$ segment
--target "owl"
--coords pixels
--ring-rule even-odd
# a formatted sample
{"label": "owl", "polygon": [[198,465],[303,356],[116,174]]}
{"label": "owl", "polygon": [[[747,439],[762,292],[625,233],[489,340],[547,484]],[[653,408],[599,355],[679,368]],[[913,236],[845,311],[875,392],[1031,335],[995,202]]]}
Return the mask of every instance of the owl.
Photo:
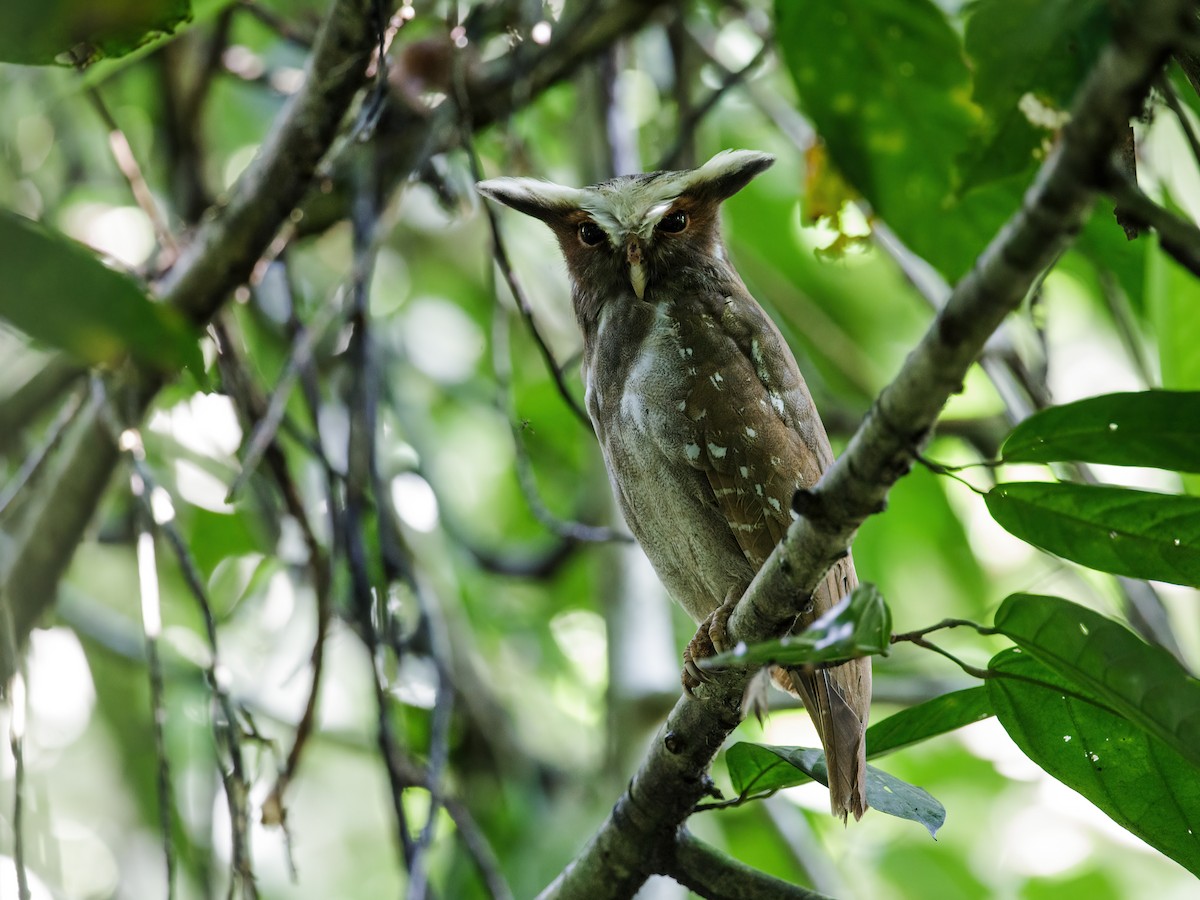
{"label": "owl", "polygon": [[[556,236],[569,272],[574,310],[583,338],[583,375],[586,403],[620,510],[671,595],[701,627],[684,653],[683,683],[689,694],[706,677],[694,661],[721,648],[727,615],[792,522],[792,500],[797,489],[812,487],[833,459],[826,433],[794,358],[774,323],[750,294],[730,260],[719,229],[720,205],[775,161],[769,154],[726,150],[695,169],[624,176],[581,189],[529,178],[503,177],[478,183],[480,194],[546,222]],[[870,697],[870,660],[860,659],[835,667],[816,670],[775,670],[775,681],[801,698],[818,730],[827,758],[832,811],[843,819],[866,811],[864,737]],[[831,569],[797,624],[802,627],[837,602],[858,583],[849,555]]]}

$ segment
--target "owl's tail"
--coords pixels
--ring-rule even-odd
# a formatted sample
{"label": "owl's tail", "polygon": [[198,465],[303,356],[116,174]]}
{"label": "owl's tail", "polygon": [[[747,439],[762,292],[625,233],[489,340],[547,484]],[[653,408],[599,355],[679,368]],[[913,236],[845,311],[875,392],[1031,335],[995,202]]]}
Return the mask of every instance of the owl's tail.
{"label": "owl's tail", "polygon": [[865,734],[869,701],[871,694],[871,667],[869,659],[863,657],[832,668],[816,670],[787,669],[776,672],[776,678],[800,697],[817,729],[825,752],[832,812],[844,821],[851,812],[858,821],[868,807],[866,790]]}

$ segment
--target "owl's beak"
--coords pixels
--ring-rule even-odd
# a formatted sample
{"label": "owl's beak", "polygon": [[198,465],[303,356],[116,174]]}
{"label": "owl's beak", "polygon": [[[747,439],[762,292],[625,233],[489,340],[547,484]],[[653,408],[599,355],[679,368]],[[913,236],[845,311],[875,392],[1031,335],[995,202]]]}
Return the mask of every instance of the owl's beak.
{"label": "owl's beak", "polygon": [[629,241],[627,245],[627,258],[630,268],[630,280],[636,296],[639,300],[643,299],[646,285],[646,274],[643,262],[641,243],[635,238]]}

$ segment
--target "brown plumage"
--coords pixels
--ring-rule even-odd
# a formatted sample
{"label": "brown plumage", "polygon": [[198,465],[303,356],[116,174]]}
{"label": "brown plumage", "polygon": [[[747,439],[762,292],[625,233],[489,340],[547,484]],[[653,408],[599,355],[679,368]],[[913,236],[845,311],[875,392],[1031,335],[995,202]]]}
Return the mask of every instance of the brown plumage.
{"label": "brown plumage", "polygon": [[[580,190],[526,178],[500,178],[478,184],[481,193],[546,222],[556,234],[571,276],[574,307],[583,336],[586,400],[615,493],[626,520],[669,591],[702,627],[688,650],[704,647],[713,616],[728,598],[738,599],[792,522],[791,501],[797,488],[813,486],[833,458],[825,431],[790,350],[772,321],[752,298],[728,259],[719,231],[719,205],[774,161],[770,155],[728,150],[694,170],[626,176]],[[860,817],[866,808],[864,734],[870,697],[870,660],[864,659],[822,671],[775,671],[775,679],[801,697],[815,724],[827,754],[833,813]],[[858,582],[849,556],[830,570],[798,628],[830,608]]]}

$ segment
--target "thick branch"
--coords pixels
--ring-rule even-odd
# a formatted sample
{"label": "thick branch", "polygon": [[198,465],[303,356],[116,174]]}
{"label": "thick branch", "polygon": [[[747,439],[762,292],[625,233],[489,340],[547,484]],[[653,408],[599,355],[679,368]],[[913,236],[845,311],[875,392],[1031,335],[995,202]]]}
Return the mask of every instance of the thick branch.
{"label": "thick branch", "polygon": [[[160,287],[161,297],[201,324],[219,308],[233,288],[247,280],[253,268],[305,192],[319,162],[332,143],[349,104],[366,79],[367,62],[376,42],[369,24],[370,0],[337,0],[323,25],[312,54],[304,87],[294,97],[257,157],[233,188],[229,199],[204,225]],[[64,449],[55,481],[28,517],[9,566],[0,576],[0,601],[10,607],[13,634],[0,634],[0,647],[21,647],[37,619],[53,604],[59,581],[98,504],[118,458],[110,436],[92,406],[76,426],[74,443]],[[160,386],[158,378],[141,378],[134,373],[112,392],[123,415],[136,422]],[[0,684],[7,682],[16,664],[10,653],[0,652]],[[10,620],[2,616],[0,630]]]}
{"label": "thick branch", "polygon": [[[1191,0],[1172,0],[1146,7],[1118,33],[1079,92],[1071,119],[1056,150],[1042,167],[1021,208],[997,235],[956,289],[894,381],[882,392],[846,451],[806,499],[805,512],[771,556],[735,610],[729,624],[732,640],[759,641],[784,629],[834,561],[846,551],[857,528],[869,516],[881,510],[890,487],[908,471],[918,449],[950,395],[961,389],[962,381],[989,336],[1081,228],[1119,138],[1174,42],[1196,32]],[[702,702],[681,699],[608,819],[566,870],[543,893],[542,898],[619,898],[631,896],[653,870],[653,863],[709,785],[706,773],[713,757],[737,722],[746,673],[735,671],[713,683],[713,693]]]}

